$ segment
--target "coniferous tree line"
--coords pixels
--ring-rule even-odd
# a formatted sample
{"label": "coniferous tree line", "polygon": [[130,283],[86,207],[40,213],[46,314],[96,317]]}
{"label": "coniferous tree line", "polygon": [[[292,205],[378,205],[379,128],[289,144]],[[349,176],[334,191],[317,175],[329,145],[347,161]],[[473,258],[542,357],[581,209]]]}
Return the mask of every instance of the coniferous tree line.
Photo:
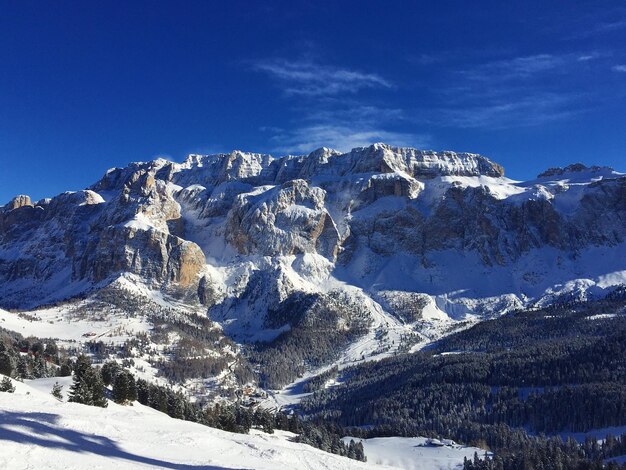
{"label": "coniferous tree line", "polygon": [[596,439],[588,438],[580,445],[571,439],[564,442],[558,438],[536,440],[522,450],[513,451],[502,450],[495,455],[480,456],[476,453],[473,459],[465,459],[463,466],[464,470],[508,470],[531,469],[562,469],[585,470],[626,470],[626,463],[619,464],[610,458],[626,455],[626,433],[620,437],[608,436],[601,443]]}
{"label": "coniferous tree line", "polygon": [[[187,420],[234,433],[247,433],[254,427],[271,434],[276,429],[286,430],[298,434],[294,441],[305,443],[329,452],[360,460],[365,458],[362,444],[353,442],[346,444],[341,440],[341,429],[334,426],[326,426],[322,423],[302,421],[296,414],[275,413],[261,408],[252,409],[236,404],[226,404],[204,405],[190,401],[184,394],[179,391],[135,378],[130,372],[113,361],[105,362],[100,369],[93,368],[87,356],[80,356],[76,362],[74,385],[70,391],[71,401],[98,406],[102,406],[101,402],[95,402],[94,396],[105,397],[104,386],[112,386],[111,397],[119,404],[129,403],[136,400],[140,403],[162,412],[173,418]],[[82,386],[88,383],[88,391],[84,393]],[[92,375],[86,376],[87,369]],[[91,400],[83,398],[86,394]],[[101,389],[103,394],[97,394]]]}
{"label": "coniferous tree line", "polygon": [[308,444],[325,451],[359,460],[365,460],[365,454],[361,443],[351,443],[345,444],[341,439],[343,433],[340,427],[317,422],[304,421],[296,414],[288,415],[280,412],[276,413],[259,408],[253,409],[244,407],[237,404],[219,404],[202,406],[201,404],[191,402],[184,394],[175,390],[148,382],[139,378],[136,382],[137,392],[137,398],[140,403],[167,414],[171,417],[195,422],[226,431],[238,433],[248,433],[251,428],[257,428],[269,433],[273,433],[274,429],[286,430],[297,434],[294,441]]}
{"label": "coniferous tree line", "polygon": [[[345,374],[348,378],[345,384],[316,392],[301,404],[305,415],[334,422],[341,426],[360,427],[349,431],[352,436],[369,437],[386,435],[423,436],[440,436],[494,450],[499,457],[507,451],[518,453],[547,443],[538,433],[573,432],[626,424],[626,322],[624,297],[622,293],[600,301],[569,303],[547,309],[518,313],[481,324],[443,339],[428,350],[351,368]],[[583,454],[578,457],[590,464],[595,457]],[[559,452],[570,452],[563,442]]]}
{"label": "coniferous tree line", "polygon": [[[121,404],[131,404],[135,401],[167,414],[171,417],[195,422],[226,431],[238,433],[248,433],[253,427],[272,434],[276,428],[296,433],[295,441],[308,444],[326,451],[359,460],[366,460],[362,444],[352,442],[345,444],[341,439],[342,435],[339,428],[301,420],[298,415],[271,412],[260,408],[252,409],[237,404],[207,405],[192,402],[182,392],[135,378],[132,373],[114,361],[109,361],[96,368],[88,356],[80,354],[74,363],[68,362],[71,367],[69,376],[73,369],[73,383],[69,391],[69,401],[91,406],[108,407],[108,397]],[[0,384],[0,391],[12,392],[15,388],[7,377]],[[56,383],[51,392],[56,398],[61,399],[61,387]],[[111,387],[110,393],[107,387]]]}

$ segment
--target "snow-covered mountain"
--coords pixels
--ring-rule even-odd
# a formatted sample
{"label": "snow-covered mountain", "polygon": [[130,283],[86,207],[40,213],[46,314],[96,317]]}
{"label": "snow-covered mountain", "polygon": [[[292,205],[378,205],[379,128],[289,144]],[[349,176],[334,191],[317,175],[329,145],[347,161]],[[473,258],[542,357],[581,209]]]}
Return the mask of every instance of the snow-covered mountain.
{"label": "snow-covered mountain", "polygon": [[[545,171],[534,180],[524,182],[508,179],[501,166],[477,154],[424,151],[378,144],[342,153],[322,147],[308,155],[279,157],[236,151],[229,154],[191,155],[181,164],[162,159],[111,169],[90,188],[35,202],[21,195],[0,208],[0,307],[7,309],[35,309],[51,304],[90,297],[106,286],[126,286],[209,317],[237,342],[278,341],[285,349],[311,332],[333,332],[327,345],[345,362],[420,345],[460,322],[494,316],[524,306],[549,303],[560,297],[590,297],[626,281],[626,176],[609,168],[577,165]],[[319,367],[337,360],[337,356],[299,354],[300,368]]]}

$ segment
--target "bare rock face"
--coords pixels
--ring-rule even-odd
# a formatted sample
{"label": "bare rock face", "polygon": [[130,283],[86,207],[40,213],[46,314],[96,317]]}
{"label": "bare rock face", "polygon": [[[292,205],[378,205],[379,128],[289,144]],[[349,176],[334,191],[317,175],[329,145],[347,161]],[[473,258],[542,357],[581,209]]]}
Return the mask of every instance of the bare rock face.
{"label": "bare rock face", "polygon": [[205,258],[201,249],[194,243],[176,236],[183,231],[180,206],[173,198],[173,189],[166,182],[156,179],[156,174],[169,163],[159,160],[126,172],[122,171],[108,172],[96,188],[118,188],[102,217],[98,219],[94,228],[100,230],[100,236],[87,244],[81,257],[75,263],[74,273],[79,277],[99,282],[118,272],[128,272],[139,275],[154,284],[167,286],[173,284],[183,289],[198,286],[199,275],[205,264]]}
{"label": "bare rock face", "polygon": [[154,284],[163,285],[174,283],[183,288],[199,284],[199,275],[205,264],[204,254],[196,244],[157,230],[143,230],[131,227],[119,227],[111,226],[104,230],[97,239],[92,240],[85,248],[80,257],[75,258],[73,269],[74,276],[79,279],[88,279],[94,282],[100,282],[117,273],[126,272],[138,275]]}
{"label": "bare rock face", "polygon": [[303,180],[294,180],[260,194],[250,193],[239,196],[229,214],[227,236],[228,241],[242,253],[259,253],[265,256],[287,255],[316,252],[333,260],[336,258],[339,248],[339,235],[331,216],[324,207],[325,192],[321,188],[311,187]]}
{"label": "bare rock face", "polygon": [[415,199],[424,186],[423,184],[403,173],[387,173],[385,174],[377,174],[368,179],[358,198],[361,203],[369,204],[381,198],[391,196],[409,199]]}
{"label": "bare rock face", "polygon": [[581,163],[576,163],[567,166],[563,168],[558,167],[550,168],[537,176],[537,178],[542,179],[553,177],[561,177],[568,174],[577,173],[605,173],[609,174],[614,171],[612,168],[608,167],[593,166],[589,167]]}
{"label": "bare rock face", "polygon": [[10,210],[17,209],[21,207],[28,206],[32,206],[31,200],[28,195],[19,195],[14,198],[5,206],[5,210],[9,211]]}
{"label": "bare rock face", "polygon": [[206,262],[203,252],[195,243],[178,237],[177,233],[182,231],[180,207],[173,197],[174,188],[154,176],[165,164],[164,160],[146,164],[135,164],[126,169],[110,170],[92,189],[59,195],[31,206],[25,198],[16,198],[9,211],[0,214],[0,248],[13,247],[12,256],[0,256],[0,278],[18,280],[28,286],[28,280],[40,286],[38,290],[28,293],[18,287],[7,291],[4,305],[23,305],[25,297],[34,302],[38,299],[54,298],[57,292],[68,291],[71,296],[73,285],[78,291],[82,286],[98,285],[124,273],[137,274],[153,287],[195,292]]}

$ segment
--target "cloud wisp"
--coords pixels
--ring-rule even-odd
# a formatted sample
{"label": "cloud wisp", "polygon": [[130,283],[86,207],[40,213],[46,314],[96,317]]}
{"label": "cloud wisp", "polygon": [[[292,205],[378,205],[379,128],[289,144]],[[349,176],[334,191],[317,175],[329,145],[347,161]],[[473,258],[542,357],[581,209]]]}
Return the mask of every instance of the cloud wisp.
{"label": "cloud wisp", "polygon": [[405,119],[403,110],[380,106],[373,102],[371,96],[363,96],[363,90],[388,90],[396,88],[393,83],[380,75],[306,60],[269,59],[253,62],[253,70],[264,73],[276,81],[276,85],[281,89],[284,97],[292,102],[292,109],[297,111],[297,121],[288,129],[265,128],[271,134],[270,141],[273,146],[273,151],[283,153],[307,153],[319,147],[330,147],[342,151],[348,151],[356,147],[366,146],[375,142],[384,141],[403,146],[425,146],[429,140],[428,136],[389,130],[391,124],[397,124]]}
{"label": "cloud wisp", "polygon": [[357,147],[367,146],[376,142],[386,142],[394,145],[421,148],[427,148],[430,144],[430,137],[426,135],[419,135],[415,134],[383,130],[365,122],[355,123],[326,122],[307,125],[288,131],[275,134],[271,139],[274,143],[276,151],[284,153],[295,153],[299,154],[306,153],[321,147],[328,147],[345,152]]}
{"label": "cloud wisp", "polygon": [[570,118],[585,110],[584,98],[590,94],[580,82],[580,73],[592,67],[592,61],[600,57],[599,53],[594,53],[544,54],[514,57],[480,64],[449,74],[447,82],[433,92],[440,97],[439,104],[428,111],[427,123],[448,127],[496,129],[535,126]]}
{"label": "cloud wisp", "polygon": [[569,118],[582,112],[578,109],[574,109],[571,105],[577,97],[573,96],[546,93],[528,95],[515,100],[497,100],[482,104],[443,109],[439,109],[436,114],[436,118],[440,124],[461,128],[480,128],[499,129],[534,126]]}
{"label": "cloud wisp", "polygon": [[429,147],[433,141],[427,132],[413,130],[445,128],[494,130],[537,126],[570,119],[601,105],[602,99],[595,88],[589,86],[590,77],[597,77],[600,69],[626,72],[626,65],[611,65],[608,61],[615,58],[609,51],[579,50],[559,54],[547,53],[501,57],[496,60],[483,60],[461,66],[451,54],[439,58],[428,56],[412,62],[416,68],[414,77],[427,76],[430,82],[419,84],[425,92],[419,105],[413,105],[407,100],[398,100],[398,93],[388,93],[404,87],[376,73],[369,73],[306,60],[271,59],[253,62],[252,68],[273,78],[296,115],[291,128],[267,130],[275,152],[302,153],[322,146],[333,147],[343,151],[381,141],[404,146]]}
{"label": "cloud wisp", "polygon": [[613,21],[600,23],[593,28],[593,31],[598,32],[609,32],[618,30],[626,28],[626,18],[621,20]]}
{"label": "cloud wisp", "polygon": [[539,54],[529,56],[515,57],[510,59],[495,61],[483,64],[468,70],[461,71],[460,74],[469,80],[480,81],[492,81],[495,79],[501,81],[527,79],[542,73],[558,70],[571,61],[572,56],[557,56],[549,54]]}
{"label": "cloud wisp", "polygon": [[378,75],[345,68],[319,64],[311,61],[305,60],[290,61],[285,59],[272,59],[254,62],[253,66],[255,70],[260,71],[279,81],[284,87],[284,94],[289,95],[298,95],[314,97],[333,96],[345,93],[353,94],[363,89],[370,88],[393,88],[392,83]]}

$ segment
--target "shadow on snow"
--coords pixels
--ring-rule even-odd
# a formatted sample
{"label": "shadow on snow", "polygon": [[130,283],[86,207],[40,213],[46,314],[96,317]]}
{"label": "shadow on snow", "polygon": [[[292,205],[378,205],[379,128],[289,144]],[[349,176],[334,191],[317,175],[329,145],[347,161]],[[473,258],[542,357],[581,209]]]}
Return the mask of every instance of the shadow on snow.
{"label": "shadow on snow", "polygon": [[83,454],[89,453],[112,459],[121,459],[142,464],[168,469],[179,470],[221,470],[225,468],[208,465],[199,465],[181,464],[134,454],[120,448],[116,442],[106,437],[76,431],[55,426],[59,419],[58,415],[47,413],[24,413],[0,411],[0,441],[12,441],[20,444],[31,445],[54,449],[60,449]]}

